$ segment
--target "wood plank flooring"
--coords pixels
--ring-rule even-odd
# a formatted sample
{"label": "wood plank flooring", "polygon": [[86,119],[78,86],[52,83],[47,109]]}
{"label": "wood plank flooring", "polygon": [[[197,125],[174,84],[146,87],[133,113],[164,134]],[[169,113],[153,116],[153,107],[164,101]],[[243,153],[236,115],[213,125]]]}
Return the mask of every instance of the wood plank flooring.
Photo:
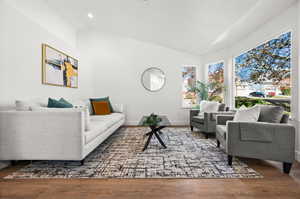
{"label": "wood plank flooring", "polygon": [[10,167],[0,171],[0,198],[3,199],[68,199],[151,199],[157,198],[162,199],[187,199],[206,198],[221,199],[225,198],[236,199],[264,198],[271,199],[289,199],[300,198],[300,163],[295,163],[289,176],[281,172],[281,163],[270,162],[250,159],[243,159],[248,165],[264,175],[264,179],[46,179],[24,180],[4,180],[2,177],[23,166],[23,164]]}

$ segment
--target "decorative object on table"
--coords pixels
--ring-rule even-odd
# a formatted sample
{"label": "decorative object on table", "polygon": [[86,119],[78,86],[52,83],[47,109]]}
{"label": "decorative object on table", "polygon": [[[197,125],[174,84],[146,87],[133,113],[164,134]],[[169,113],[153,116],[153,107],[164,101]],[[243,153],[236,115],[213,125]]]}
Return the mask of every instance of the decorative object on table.
{"label": "decorative object on table", "polygon": [[218,98],[215,98],[214,93],[216,93],[215,90],[222,91],[222,92],[225,91],[225,86],[219,82],[215,82],[205,83],[200,81],[196,81],[196,84],[188,89],[189,92],[195,92],[197,95],[199,104],[202,100],[210,100],[212,101]]}
{"label": "decorative object on table", "polygon": [[145,126],[153,126],[155,127],[159,125],[159,124],[162,120],[159,116],[153,113],[149,116],[147,117],[146,117],[142,125]]}
{"label": "decorative object on table", "polygon": [[157,147],[158,141],[152,138],[151,143],[146,151],[140,151],[143,147],[143,138],[145,133],[148,132],[148,128],[144,127],[130,128],[122,127],[113,134],[90,154],[86,157],[84,165],[79,166],[77,162],[71,161],[34,161],[29,165],[19,169],[5,178],[8,179],[54,179],[103,178],[133,178],[137,179],[146,178],[185,178],[202,179],[207,178],[222,179],[237,178],[263,178],[263,176],[243,162],[239,158],[234,158],[233,163],[234,167],[228,166],[226,160],[227,154],[221,149],[215,147],[215,139],[203,139],[202,135],[195,133],[191,134],[188,128],[182,128],[178,127],[174,128],[170,127],[164,131],[165,140],[168,141],[168,147],[165,151]]}
{"label": "decorative object on table", "polygon": [[141,77],[141,82],[144,88],[149,91],[154,92],[156,92],[162,89],[164,86],[166,82],[166,77],[164,72],[160,69],[155,67],[151,67],[151,68],[146,69],[143,73]]}
{"label": "decorative object on table", "polygon": [[148,126],[152,130],[144,135],[149,137],[148,138],[144,146],[143,151],[146,150],[150,142],[153,135],[157,138],[160,144],[165,148],[167,148],[165,144],[162,140],[159,134],[162,134],[161,130],[165,128],[166,126],[170,126],[171,125],[167,117],[165,116],[159,116],[152,113],[150,116],[143,116],[139,123],[140,126]]}
{"label": "decorative object on table", "polygon": [[[236,120],[239,119],[234,116],[217,115],[217,121],[216,132],[217,146],[223,145],[228,155],[228,165],[232,166],[232,160],[233,156],[279,161],[283,162],[283,170],[285,173],[289,173],[295,158],[295,126],[288,124],[289,114],[283,114],[283,107],[260,105],[260,112],[258,121],[253,123],[252,118],[248,118],[250,122],[246,122],[244,117],[242,122]],[[282,109],[280,112],[279,109]]]}
{"label": "decorative object on table", "polygon": [[46,44],[42,44],[42,83],[44,84],[58,86],[73,88],[78,88],[78,60]]}

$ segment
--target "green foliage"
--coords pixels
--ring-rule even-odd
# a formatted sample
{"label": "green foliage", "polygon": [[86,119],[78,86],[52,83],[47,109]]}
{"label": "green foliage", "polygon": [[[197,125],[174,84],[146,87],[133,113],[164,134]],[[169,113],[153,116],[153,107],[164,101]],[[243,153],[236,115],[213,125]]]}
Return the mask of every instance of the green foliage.
{"label": "green foliage", "polygon": [[211,100],[217,99],[214,101],[221,101],[224,99],[220,99],[221,97],[216,95],[221,92],[226,89],[225,88],[223,84],[219,82],[205,83],[200,81],[196,81],[196,84],[188,89],[189,92],[195,92],[198,96],[201,101],[204,100]]}
{"label": "green foliage", "polygon": [[235,97],[235,104],[236,108],[238,108],[244,105],[244,106],[249,107],[251,107],[257,104],[269,104],[271,103],[267,102],[260,98],[256,98],[240,97]]}
{"label": "green foliage", "polygon": [[162,120],[159,116],[153,113],[149,116],[147,117],[146,118],[144,122],[143,120],[143,126],[158,126],[158,125]]}

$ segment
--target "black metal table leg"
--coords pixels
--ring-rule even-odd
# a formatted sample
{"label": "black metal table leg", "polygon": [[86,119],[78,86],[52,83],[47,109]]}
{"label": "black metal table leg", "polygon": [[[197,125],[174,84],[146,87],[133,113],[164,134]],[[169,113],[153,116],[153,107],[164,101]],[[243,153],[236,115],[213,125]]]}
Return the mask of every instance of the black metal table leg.
{"label": "black metal table leg", "polygon": [[150,133],[145,145],[143,149],[144,152],[145,148],[146,150],[148,146],[153,135],[153,132],[148,132]]}
{"label": "black metal table leg", "polygon": [[167,148],[163,141],[162,141],[160,137],[157,133],[158,132],[154,132],[154,133],[156,137],[160,143],[164,148]]}

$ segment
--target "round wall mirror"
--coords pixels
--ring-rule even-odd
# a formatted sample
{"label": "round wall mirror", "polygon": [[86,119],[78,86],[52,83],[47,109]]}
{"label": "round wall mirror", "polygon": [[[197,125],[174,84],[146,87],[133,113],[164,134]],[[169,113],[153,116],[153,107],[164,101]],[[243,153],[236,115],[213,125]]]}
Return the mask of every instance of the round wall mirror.
{"label": "round wall mirror", "polygon": [[143,87],[147,90],[153,92],[161,90],[164,86],[166,81],[166,78],[164,73],[161,69],[153,67],[152,67],[145,70],[142,75],[141,80]]}

